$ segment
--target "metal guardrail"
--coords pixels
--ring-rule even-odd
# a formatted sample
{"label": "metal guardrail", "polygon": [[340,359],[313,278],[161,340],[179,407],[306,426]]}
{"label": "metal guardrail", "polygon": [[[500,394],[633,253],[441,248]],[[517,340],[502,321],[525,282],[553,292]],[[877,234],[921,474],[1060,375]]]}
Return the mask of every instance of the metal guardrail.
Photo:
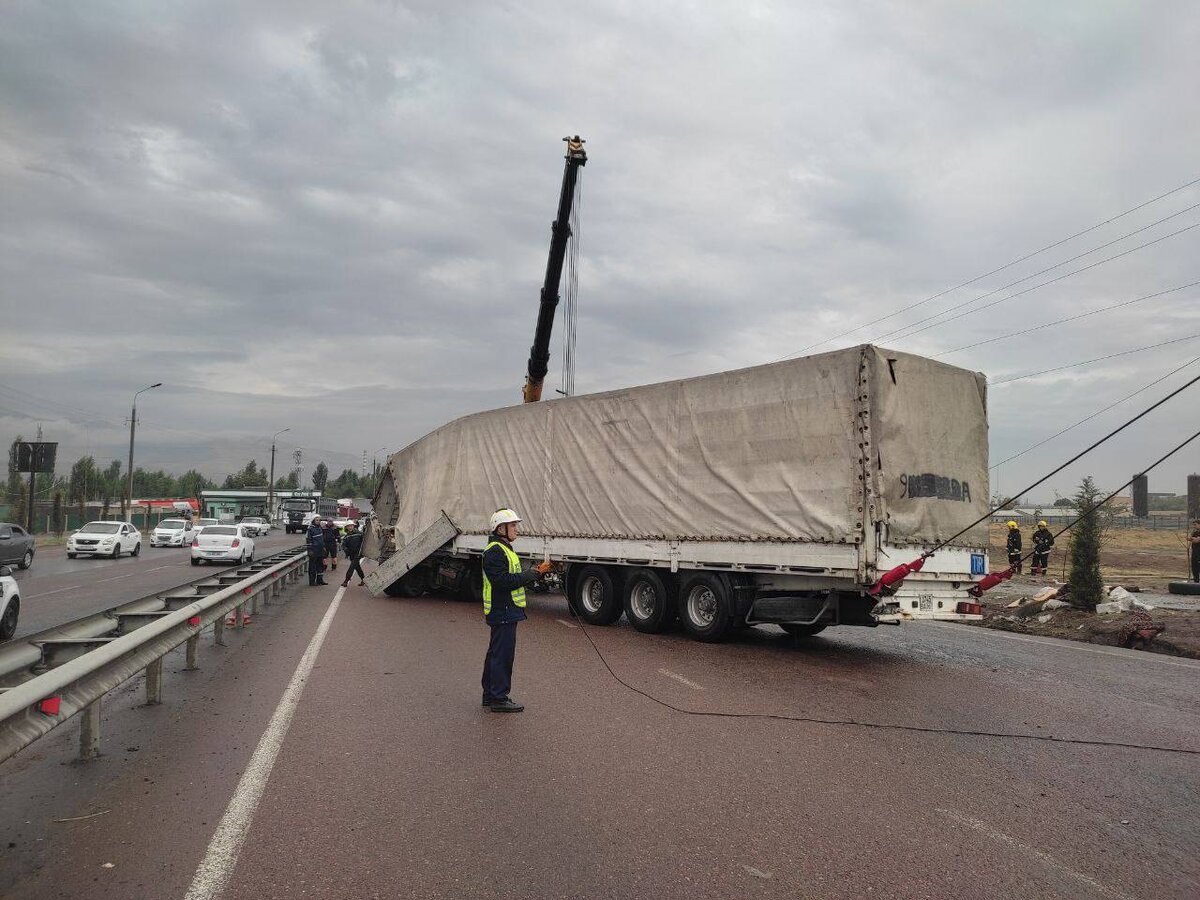
{"label": "metal guardrail", "polygon": [[101,702],[104,694],[145,670],[147,705],[161,702],[163,656],[186,642],[186,670],[195,669],[201,631],[212,625],[215,644],[224,645],[225,616],[234,611],[239,628],[248,607],[251,615],[257,612],[259,599],[268,604],[307,572],[308,558],[302,547],[277,553],[247,566],[221,572],[184,586],[26,637],[4,647],[0,655],[0,763],[81,712],[80,758],[91,758],[99,754]]}

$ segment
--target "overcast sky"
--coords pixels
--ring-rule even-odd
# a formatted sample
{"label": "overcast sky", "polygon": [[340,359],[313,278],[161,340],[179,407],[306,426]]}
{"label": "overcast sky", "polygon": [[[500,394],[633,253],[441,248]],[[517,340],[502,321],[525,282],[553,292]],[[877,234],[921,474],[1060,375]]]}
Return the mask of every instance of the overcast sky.
{"label": "overcast sky", "polygon": [[[589,141],[584,180],[576,389],[582,393],[734,368],[871,340],[985,372],[993,382],[1183,337],[1185,341],[991,388],[991,461],[997,462],[1200,356],[1200,289],[1196,286],[963,352],[957,347],[1200,281],[1200,191],[1200,151],[1200,8],[1193,2],[844,3],[266,2],[9,2],[0,16],[0,265],[4,334],[0,373],[0,437],[31,436],[39,422],[67,465],[81,453],[124,458],[131,393],[156,380],[166,386],[141,397],[137,464],[223,476],[252,456],[266,464],[272,432],[283,428],[281,470],[300,445],[307,474],[321,458],[336,472],[385,447],[396,449],[457,415],[518,402],[562,169],[562,135],[579,132]],[[1065,494],[1087,472],[1113,487],[1200,426],[1200,385],[1053,482]],[[1000,468],[1000,488],[1011,491],[1200,371],[1198,361],[1093,421]],[[899,316],[843,333],[967,281],[1171,191],[1167,197]],[[1092,268],[908,337],[900,327],[963,303],[962,313],[1096,262]],[[1151,476],[1151,490],[1184,491],[1183,475],[1200,469],[1196,445]],[[556,332],[546,395],[558,384],[561,349]]]}

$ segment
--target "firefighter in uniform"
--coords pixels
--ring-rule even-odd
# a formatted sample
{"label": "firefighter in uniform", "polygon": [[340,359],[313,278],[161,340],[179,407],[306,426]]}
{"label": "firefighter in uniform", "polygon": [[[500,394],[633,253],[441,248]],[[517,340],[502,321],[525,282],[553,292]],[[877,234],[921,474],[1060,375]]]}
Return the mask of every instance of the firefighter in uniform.
{"label": "firefighter in uniform", "polygon": [[1191,580],[1194,582],[1200,582],[1200,518],[1193,520],[1193,527],[1188,539],[1190,547]]}
{"label": "firefighter in uniform", "polygon": [[490,518],[491,536],[482,558],[483,611],[490,630],[490,639],[484,663],[482,679],[482,705],[494,712],[520,712],[525,708],[509,696],[515,652],[517,624],[526,618],[525,587],[543,577],[552,567],[549,562],[544,562],[525,572],[519,558],[512,548],[521,520],[512,509],[503,508],[496,511]]}
{"label": "firefighter in uniform", "polygon": [[1011,520],[1006,523],[1009,530],[1006,543],[1009,565],[1015,573],[1021,573],[1022,537],[1016,521]]}
{"label": "firefighter in uniform", "polygon": [[1034,553],[1032,561],[1031,573],[1035,575],[1039,574],[1046,575],[1050,551],[1054,544],[1054,537],[1048,528],[1047,521],[1038,521],[1038,527],[1032,536]]}

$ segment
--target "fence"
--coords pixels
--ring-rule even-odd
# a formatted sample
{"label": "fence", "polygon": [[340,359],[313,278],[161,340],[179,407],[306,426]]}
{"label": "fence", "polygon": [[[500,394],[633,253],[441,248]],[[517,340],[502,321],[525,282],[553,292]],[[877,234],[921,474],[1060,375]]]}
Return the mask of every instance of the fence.
{"label": "fence", "polygon": [[[92,504],[86,507],[82,516],[75,505],[63,507],[63,516],[64,534],[75,530],[88,522],[104,519],[119,520],[121,514],[120,503],[112,503],[106,516],[99,504]],[[171,510],[154,510],[149,512],[135,507],[129,520],[144,533],[166,519],[177,519],[181,517],[179,512]],[[35,518],[33,531],[35,535],[55,535],[50,505],[39,502],[35,507]],[[19,522],[14,517],[14,508],[9,504],[0,504],[0,522],[10,522],[24,526],[23,516]]]}
{"label": "fence", "polygon": [[265,604],[280,600],[287,585],[297,582],[307,569],[307,556],[301,547],[280,552],[258,562],[201,579],[190,585],[6,643],[0,650],[0,762],[6,759],[80,712],[80,756],[87,759],[99,754],[101,703],[103,695],[144,670],[147,705],[161,703],[163,656],[186,643],[186,669],[195,670],[202,629],[211,627],[215,644],[223,644],[225,616],[236,610],[235,622],[240,628],[243,612],[256,613],[260,601]]}

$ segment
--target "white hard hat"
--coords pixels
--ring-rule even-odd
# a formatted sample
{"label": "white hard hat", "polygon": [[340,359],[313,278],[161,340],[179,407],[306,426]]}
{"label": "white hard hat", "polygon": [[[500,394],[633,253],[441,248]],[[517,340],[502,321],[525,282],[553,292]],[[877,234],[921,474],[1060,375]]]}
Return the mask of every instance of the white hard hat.
{"label": "white hard hat", "polygon": [[490,522],[491,531],[495,531],[500,525],[508,523],[516,523],[522,521],[516,512],[508,508],[501,508],[491,515]]}

